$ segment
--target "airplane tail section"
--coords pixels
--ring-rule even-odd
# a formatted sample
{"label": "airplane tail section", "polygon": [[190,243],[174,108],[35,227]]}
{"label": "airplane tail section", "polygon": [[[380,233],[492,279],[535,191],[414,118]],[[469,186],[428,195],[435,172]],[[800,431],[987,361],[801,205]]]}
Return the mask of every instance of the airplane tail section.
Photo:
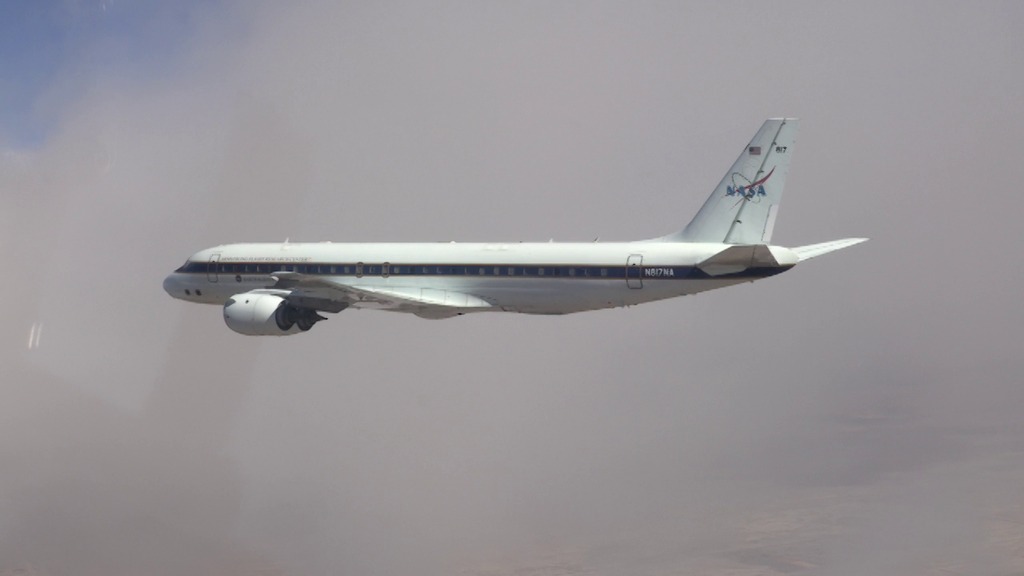
{"label": "airplane tail section", "polygon": [[659,240],[678,242],[706,242],[736,244],[769,244],[790,163],[798,127],[798,118],[775,118],[766,121],[743,151],[692,221],[680,232],[664,237]]}

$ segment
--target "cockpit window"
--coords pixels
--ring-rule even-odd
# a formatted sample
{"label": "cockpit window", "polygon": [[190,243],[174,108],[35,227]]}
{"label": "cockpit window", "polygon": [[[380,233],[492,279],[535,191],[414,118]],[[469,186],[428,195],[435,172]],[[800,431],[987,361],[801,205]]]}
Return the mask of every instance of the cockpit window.
{"label": "cockpit window", "polygon": [[188,260],[174,272],[181,273],[206,273],[209,265],[205,262],[197,262],[190,260]]}

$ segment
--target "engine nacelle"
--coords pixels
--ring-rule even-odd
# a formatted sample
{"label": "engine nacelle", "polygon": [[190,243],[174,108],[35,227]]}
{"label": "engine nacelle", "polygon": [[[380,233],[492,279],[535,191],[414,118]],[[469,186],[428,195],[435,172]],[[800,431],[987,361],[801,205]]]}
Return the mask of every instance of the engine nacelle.
{"label": "engine nacelle", "polygon": [[272,335],[277,336],[294,334],[309,330],[317,321],[324,319],[313,310],[297,308],[291,305],[283,298],[273,294],[243,293],[232,296],[225,304],[223,309],[224,319],[228,327],[238,333],[246,335]]}

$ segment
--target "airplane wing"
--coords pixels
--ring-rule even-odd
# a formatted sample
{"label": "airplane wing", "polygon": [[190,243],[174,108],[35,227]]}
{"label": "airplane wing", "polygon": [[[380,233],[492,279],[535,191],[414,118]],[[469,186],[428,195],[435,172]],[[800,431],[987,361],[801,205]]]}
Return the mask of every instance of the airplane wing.
{"label": "airplane wing", "polygon": [[491,303],[473,295],[434,288],[378,286],[353,286],[333,279],[287,271],[278,271],[271,274],[276,283],[261,292],[278,294],[295,306],[329,312],[337,312],[349,307],[380,309],[413,313],[424,318],[446,318],[470,311],[491,308]]}

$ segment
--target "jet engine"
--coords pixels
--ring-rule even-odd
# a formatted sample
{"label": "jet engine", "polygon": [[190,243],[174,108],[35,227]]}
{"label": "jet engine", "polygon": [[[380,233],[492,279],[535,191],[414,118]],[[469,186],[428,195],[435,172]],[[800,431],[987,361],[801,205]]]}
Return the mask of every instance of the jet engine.
{"label": "jet engine", "polygon": [[246,335],[288,335],[310,330],[316,322],[326,319],[311,309],[295,307],[279,296],[273,294],[243,293],[230,297],[223,307],[224,320],[228,327],[238,333]]}

